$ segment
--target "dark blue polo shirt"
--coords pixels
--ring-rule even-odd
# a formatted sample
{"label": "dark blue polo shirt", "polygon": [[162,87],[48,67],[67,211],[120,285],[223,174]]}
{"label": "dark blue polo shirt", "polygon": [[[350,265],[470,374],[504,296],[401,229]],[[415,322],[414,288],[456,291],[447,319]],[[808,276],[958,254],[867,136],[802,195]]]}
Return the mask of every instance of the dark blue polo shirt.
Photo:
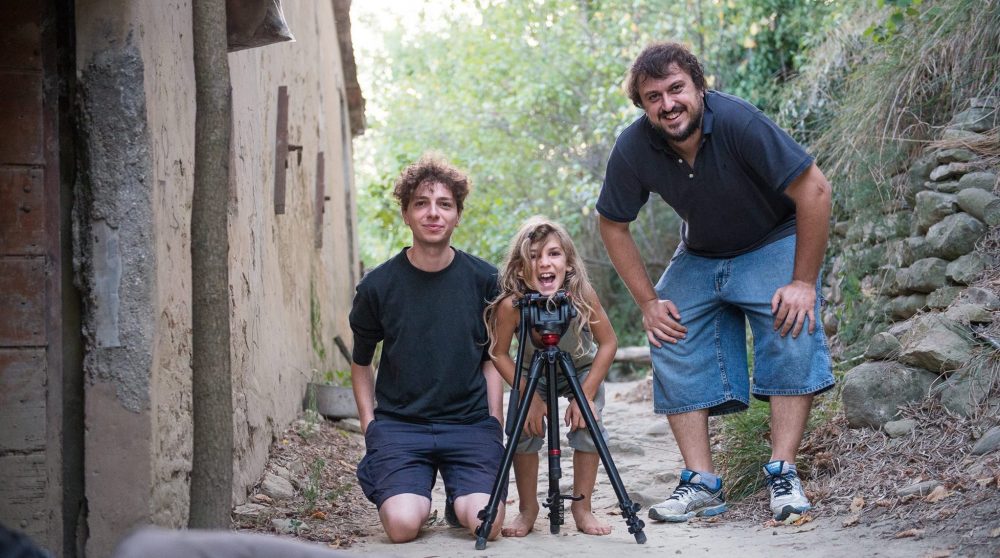
{"label": "dark blue polo shirt", "polygon": [[633,222],[651,193],[659,194],[683,220],[681,235],[684,250],[706,257],[730,257],[750,251],[795,233],[795,205],[784,192],[786,187],[813,163],[813,158],[785,132],[750,103],[730,95],[710,90],[705,94],[705,108],[702,126],[703,138],[692,169],[673,149],[643,114],[619,135],[609,159],[605,178],[596,207],[601,216],[616,222]]}

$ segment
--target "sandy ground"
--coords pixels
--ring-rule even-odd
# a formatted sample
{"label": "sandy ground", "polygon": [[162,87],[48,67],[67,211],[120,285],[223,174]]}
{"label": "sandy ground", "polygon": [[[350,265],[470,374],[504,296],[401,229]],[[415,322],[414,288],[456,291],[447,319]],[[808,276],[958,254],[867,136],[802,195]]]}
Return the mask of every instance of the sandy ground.
{"label": "sandy ground", "polygon": [[[604,557],[625,553],[630,556],[655,556],[674,555],[752,558],[791,555],[798,557],[853,556],[906,557],[938,557],[968,555],[964,553],[953,554],[954,542],[947,532],[926,533],[917,538],[893,538],[899,527],[893,524],[844,527],[842,516],[821,517],[803,524],[770,526],[750,521],[728,520],[725,514],[714,520],[694,520],[685,524],[656,523],[648,519],[647,507],[666,498],[676,484],[676,475],[682,466],[680,455],[663,417],[653,415],[649,401],[633,402],[626,395],[636,387],[637,382],[607,383],[608,400],[605,410],[605,423],[610,435],[612,457],[631,497],[643,506],[638,515],[645,522],[646,544],[638,546],[619,513],[617,498],[602,467],[599,472],[594,497],[594,512],[612,526],[612,534],[601,537],[578,533],[567,505],[566,522],[558,534],[551,535],[544,507],[536,522],[534,532],[523,538],[499,538],[482,551],[475,550],[473,537],[462,529],[450,528],[443,522],[444,490],[439,478],[434,491],[432,518],[436,517],[416,541],[401,545],[392,545],[382,533],[360,537],[348,552],[356,554],[408,557],[474,557],[553,556]],[[563,441],[564,452],[562,460],[564,492],[568,492],[572,481],[572,453]],[[546,463],[543,455],[539,480],[539,501],[543,501],[547,490]],[[513,517],[517,508],[517,493],[512,479],[508,499],[508,516]],[[1000,556],[989,549],[988,556]]]}

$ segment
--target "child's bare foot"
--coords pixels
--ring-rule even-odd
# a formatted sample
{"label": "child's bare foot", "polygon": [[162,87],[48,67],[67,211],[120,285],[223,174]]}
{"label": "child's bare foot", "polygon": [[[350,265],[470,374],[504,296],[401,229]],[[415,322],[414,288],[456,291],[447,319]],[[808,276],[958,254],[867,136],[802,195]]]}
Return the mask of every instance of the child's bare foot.
{"label": "child's bare foot", "polygon": [[611,531],[611,526],[597,518],[590,509],[585,509],[581,506],[572,505],[571,508],[578,530],[586,534],[595,535],[608,535]]}
{"label": "child's bare foot", "polygon": [[504,526],[501,532],[504,537],[523,537],[532,531],[539,512],[538,506],[531,510],[520,510],[520,512],[509,524]]}

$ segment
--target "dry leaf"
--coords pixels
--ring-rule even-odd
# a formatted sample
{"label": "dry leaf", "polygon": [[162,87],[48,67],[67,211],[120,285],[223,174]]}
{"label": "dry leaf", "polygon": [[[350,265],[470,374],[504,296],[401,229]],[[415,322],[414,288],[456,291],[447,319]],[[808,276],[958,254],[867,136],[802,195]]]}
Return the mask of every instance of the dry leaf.
{"label": "dry leaf", "polygon": [[995,479],[989,477],[987,478],[982,478],[975,481],[979,488],[984,489],[994,482]]}
{"label": "dry leaf", "polygon": [[843,527],[848,527],[853,526],[859,523],[860,519],[860,514],[854,514],[847,518],[842,524]]}
{"label": "dry leaf", "polygon": [[998,527],[991,530],[989,536],[991,538],[995,538],[1000,537],[1000,527]]}
{"label": "dry leaf", "polygon": [[892,506],[894,501],[892,499],[884,498],[879,500],[878,500],[873,504],[877,507],[888,507]]}
{"label": "dry leaf", "polygon": [[850,506],[850,512],[853,514],[859,513],[865,506],[865,502],[864,498],[860,496],[854,497]]}
{"label": "dry leaf", "polygon": [[929,503],[935,503],[940,501],[946,498],[952,494],[944,486],[938,485],[940,486],[935,487],[933,491],[925,497],[925,501]]}
{"label": "dry leaf", "polygon": [[326,518],[326,513],[322,511],[315,511],[311,516],[312,519],[321,520],[325,520]]}
{"label": "dry leaf", "polygon": [[923,529],[919,529],[913,528],[896,533],[894,536],[895,539],[914,537],[912,538],[919,538],[923,535],[924,531]]}
{"label": "dry leaf", "polygon": [[941,549],[932,551],[928,554],[924,555],[924,558],[949,558],[952,554],[950,550],[946,549]]}
{"label": "dry leaf", "polygon": [[803,514],[796,519],[792,521],[791,525],[799,526],[803,525],[812,521],[813,519],[811,515]]}

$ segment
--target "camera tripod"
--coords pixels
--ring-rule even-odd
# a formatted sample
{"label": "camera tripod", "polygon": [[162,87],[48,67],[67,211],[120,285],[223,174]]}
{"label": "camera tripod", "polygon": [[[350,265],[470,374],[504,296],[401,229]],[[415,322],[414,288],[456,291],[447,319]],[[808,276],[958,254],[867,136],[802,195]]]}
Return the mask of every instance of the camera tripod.
{"label": "camera tripod", "polygon": [[[550,533],[558,534],[565,517],[565,500],[581,500],[582,496],[565,495],[560,492],[559,481],[561,477],[557,375],[560,371],[566,379],[572,394],[579,406],[587,427],[619,502],[623,517],[638,544],[644,544],[647,539],[643,530],[644,524],[637,515],[640,505],[631,501],[625,489],[600,430],[585,397],[570,355],[558,347],[559,340],[577,311],[564,291],[560,291],[551,297],[531,293],[514,303],[520,310],[519,346],[515,366],[515,376],[508,406],[507,429],[508,441],[487,507],[479,512],[478,517],[482,522],[477,529],[476,550],[484,550],[495,520],[503,491],[508,482],[509,471],[528,413],[531,400],[544,373],[547,383],[547,402],[548,476],[549,486],[548,495],[543,505],[549,509]],[[525,344],[531,328],[539,333],[544,348],[537,350],[532,358],[523,400],[520,396],[521,367]]]}

